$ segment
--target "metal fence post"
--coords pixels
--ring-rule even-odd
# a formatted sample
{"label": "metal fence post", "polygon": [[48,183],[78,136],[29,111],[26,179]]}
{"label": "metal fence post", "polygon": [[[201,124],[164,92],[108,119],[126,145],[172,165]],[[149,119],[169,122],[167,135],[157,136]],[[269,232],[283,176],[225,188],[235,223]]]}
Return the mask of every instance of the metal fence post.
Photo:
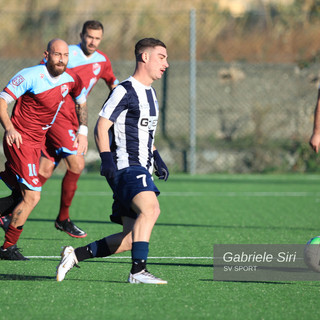
{"label": "metal fence post", "polygon": [[190,136],[189,141],[190,139],[189,162],[189,174],[196,174],[196,10],[192,9],[190,12],[190,116]]}

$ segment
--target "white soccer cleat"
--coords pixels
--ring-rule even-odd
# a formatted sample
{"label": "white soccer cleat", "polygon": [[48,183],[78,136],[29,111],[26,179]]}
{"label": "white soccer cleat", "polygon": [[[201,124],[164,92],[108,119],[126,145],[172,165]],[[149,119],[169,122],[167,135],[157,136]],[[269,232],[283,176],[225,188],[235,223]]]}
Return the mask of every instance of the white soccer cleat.
{"label": "white soccer cleat", "polygon": [[139,284],[137,283],[154,284],[167,284],[167,281],[161,279],[156,277],[146,270],[142,270],[141,272],[133,274],[130,273],[128,280],[129,283],[134,283]]}
{"label": "white soccer cleat", "polygon": [[56,276],[56,280],[59,281],[63,281],[67,272],[73,268],[75,266],[80,267],[77,265],[78,261],[74,252],[74,248],[71,246],[67,246],[65,247],[64,247],[61,253],[61,260],[58,266],[57,267]]}

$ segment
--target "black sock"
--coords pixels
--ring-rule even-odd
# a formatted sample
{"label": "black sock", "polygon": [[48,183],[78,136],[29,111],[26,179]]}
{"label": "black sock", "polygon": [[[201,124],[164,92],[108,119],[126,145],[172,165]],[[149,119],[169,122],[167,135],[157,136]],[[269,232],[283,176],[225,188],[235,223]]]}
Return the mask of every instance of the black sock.
{"label": "black sock", "polygon": [[20,190],[15,190],[14,188],[11,195],[3,198],[0,198],[0,216],[4,216],[10,214],[19,202],[21,202],[22,196]]}
{"label": "black sock", "polygon": [[146,260],[140,260],[136,259],[138,260],[133,260],[132,264],[131,273],[132,274],[134,274],[146,269]]}
{"label": "black sock", "polygon": [[111,255],[115,253],[113,252],[115,251],[111,252],[107,242],[108,237],[105,237],[105,238],[95,241],[89,244],[88,245],[90,252],[91,250],[92,256],[93,257],[106,257]]}
{"label": "black sock", "polygon": [[75,254],[78,261],[79,262],[88,259],[92,258],[93,256],[88,246],[83,246],[85,247],[80,247],[75,249]]}

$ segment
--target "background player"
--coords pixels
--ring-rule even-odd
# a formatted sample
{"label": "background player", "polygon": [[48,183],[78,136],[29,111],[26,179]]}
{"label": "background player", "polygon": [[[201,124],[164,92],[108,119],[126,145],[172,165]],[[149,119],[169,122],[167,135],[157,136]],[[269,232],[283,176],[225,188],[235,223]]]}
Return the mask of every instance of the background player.
{"label": "background player", "polygon": [[319,152],[320,144],[320,88],[319,86],[318,91],[317,100],[315,109],[314,114],[314,121],[313,132],[311,137],[309,143],[312,149],[317,153]]}
{"label": "background player", "polygon": [[[14,76],[0,94],[0,121],[5,131],[3,143],[4,152],[6,156],[5,171],[0,173],[1,178],[11,189],[20,190],[22,199],[13,209],[11,222],[5,234],[5,240],[3,245],[0,249],[0,259],[11,260],[27,260],[19,251],[16,245],[28,216],[40,200],[41,186],[38,175],[39,161],[46,134],[54,122],[61,107],[70,93],[76,100],[79,112],[79,120],[82,125],[87,125],[87,117],[86,98],[80,78],[70,70],[66,71],[69,53],[67,42],[60,39],[54,39],[48,43],[47,49],[44,53],[47,63],[22,70]],[[78,134],[74,143],[79,154],[86,153],[88,144],[86,135]],[[7,112],[8,104],[16,100],[11,119]]]}
{"label": "background player", "polygon": [[[134,74],[115,88],[101,110],[95,129],[95,138],[102,162],[101,167],[101,175],[105,176],[114,194],[114,200],[111,217],[112,221],[123,225],[123,231],[74,250],[70,245],[64,248],[61,261],[57,268],[57,280],[62,281],[69,270],[80,261],[90,258],[107,256],[132,249],[132,266],[128,280],[131,283],[165,284],[168,282],[156,277],[147,271],[146,264],[149,248],[149,241],[153,227],[160,213],[159,203],[157,199],[159,192],[152,179],[153,163],[156,169],[155,173],[161,179],[167,180],[169,173],[167,168],[154,146],[154,138],[157,125],[159,109],[155,91],[151,86],[154,80],[160,79],[168,66],[166,46],[159,40],[151,38],[146,38],[139,41],[135,46],[136,66]],[[112,137],[111,148],[109,142],[109,137]]]}
{"label": "background player", "polygon": [[[82,238],[86,236],[86,232],[77,227],[70,219],[69,212],[70,207],[77,188],[77,182],[85,165],[84,156],[81,154],[77,154],[77,146],[74,146],[74,142],[77,132],[87,136],[89,128],[85,125],[79,125],[74,103],[73,99],[69,96],[60,111],[53,126],[48,130],[45,148],[42,152],[38,177],[43,185],[52,174],[55,168],[63,157],[65,161],[67,170],[62,181],[61,192],[60,209],[55,222],[55,227],[59,230],[63,231],[73,237]],[[89,20],[85,22],[80,35],[81,41],[78,45],[69,45],[69,57],[68,68],[72,69],[81,79],[85,87],[85,93],[87,97],[90,92],[100,78],[104,80],[111,91],[119,82],[114,75],[109,58],[102,51],[97,50],[102,39],[104,29],[102,24],[98,21]],[[3,224],[8,224],[9,218],[3,218]]]}

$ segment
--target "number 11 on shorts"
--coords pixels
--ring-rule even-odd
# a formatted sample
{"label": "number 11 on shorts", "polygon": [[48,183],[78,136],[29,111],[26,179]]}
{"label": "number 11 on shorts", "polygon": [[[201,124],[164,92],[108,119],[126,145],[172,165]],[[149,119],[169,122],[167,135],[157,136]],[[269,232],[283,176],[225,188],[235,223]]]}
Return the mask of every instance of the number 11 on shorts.
{"label": "number 11 on shorts", "polygon": [[29,171],[29,175],[30,177],[35,176],[37,176],[36,167],[36,165],[34,164],[28,164]]}

